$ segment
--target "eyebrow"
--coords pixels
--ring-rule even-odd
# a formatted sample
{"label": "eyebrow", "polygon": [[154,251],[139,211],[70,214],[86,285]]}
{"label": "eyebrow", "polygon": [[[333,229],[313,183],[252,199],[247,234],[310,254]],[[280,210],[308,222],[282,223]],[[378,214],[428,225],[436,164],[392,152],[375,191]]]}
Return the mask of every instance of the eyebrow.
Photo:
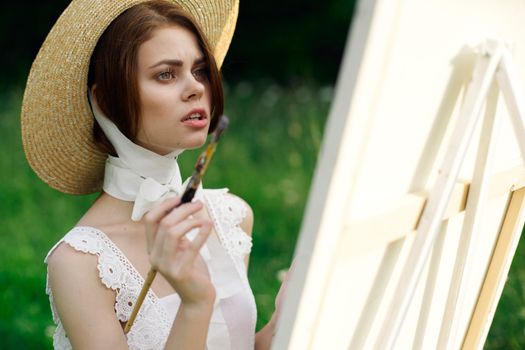
{"label": "eyebrow", "polygon": [[[166,60],[162,60],[153,65],[148,68],[151,69],[164,64],[168,65],[173,66],[179,67],[183,65],[183,61],[176,59],[164,59]],[[196,59],[193,64],[195,65],[197,64],[201,64],[205,62],[205,58],[203,57],[199,57],[201,58]]]}

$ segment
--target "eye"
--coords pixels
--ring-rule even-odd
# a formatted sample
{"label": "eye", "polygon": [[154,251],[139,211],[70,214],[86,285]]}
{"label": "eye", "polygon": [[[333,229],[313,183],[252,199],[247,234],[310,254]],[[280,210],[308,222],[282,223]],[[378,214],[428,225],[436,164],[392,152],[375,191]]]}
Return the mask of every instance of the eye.
{"label": "eye", "polygon": [[168,71],[164,71],[158,74],[157,77],[158,80],[165,81],[172,79],[175,77],[173,71],[169,70]]}
{"label": "eye", "polygon": [[196,69],[195,68],[192,73],[196,79],[200,80],[207,79],[208,75],[208,71],[207,67],[201,67]]}

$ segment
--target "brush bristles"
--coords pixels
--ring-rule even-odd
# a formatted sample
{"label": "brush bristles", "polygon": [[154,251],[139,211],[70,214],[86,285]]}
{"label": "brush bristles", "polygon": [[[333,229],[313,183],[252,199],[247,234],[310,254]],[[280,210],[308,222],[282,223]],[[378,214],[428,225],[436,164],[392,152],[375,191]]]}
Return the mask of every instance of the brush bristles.
{"label": "brush bristles", "polygon": [[226,115],[222,115],[219,120],[217,127],[213,135],[213,139],[212,142],[217,142],[224,131],[228,126],[229,124],[229,119]]}

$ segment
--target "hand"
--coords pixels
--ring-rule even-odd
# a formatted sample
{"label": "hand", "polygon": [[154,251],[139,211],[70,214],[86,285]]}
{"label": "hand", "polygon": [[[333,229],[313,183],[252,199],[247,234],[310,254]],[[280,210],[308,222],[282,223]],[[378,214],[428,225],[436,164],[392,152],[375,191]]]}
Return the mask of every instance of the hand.
{"label": "hand", "polygon": [[271,321],[271,322],[275,328],[281,312],[283,301],[285,297],[289,280],[291,277],[292,273],[294,269],[294,265],[295,261],[293,261],[291,266],[289,270],[287,272],[282,283],[275,299],[275,310],[272,316]]}
{"label": "hand", "polygon": [[[173,287],[180,297],[183,304],[187,305],[213,303],[215,296],[215,291],[210,279],[206,265],[200,256],[199,251],[209,236],[212,225],[209,220],[197,219],[192,216],[203,208],[203,204],[199,201],[175,207],[180,203],[180,198],[170,198],[154,208],[144,216],[145,223],[149,257],[152,267],[162,274]],[[185,235],[197,227],[200,232],[192,242]]]}

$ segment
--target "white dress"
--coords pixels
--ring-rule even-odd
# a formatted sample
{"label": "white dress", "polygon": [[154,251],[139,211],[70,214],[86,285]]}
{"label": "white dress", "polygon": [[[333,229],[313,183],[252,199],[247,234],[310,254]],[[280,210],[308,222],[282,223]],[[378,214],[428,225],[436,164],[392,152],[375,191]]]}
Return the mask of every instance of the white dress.
{"label": "white dress", "polygon": [[[245,350],[254,348],[254,341],[256,317],[256,309],[254,297],[248,282],[243,258],[251,251],[251,238],[239,226],[246,214],[246,206],[239,198],[227,194],[227,189],[203,190],[203,196],[219,240],[210,237],[201,251],[202,256],[208,267],[211,279],[216,291],[216,299],[207,338],[207,350]],[[62,241],[79,251],[98,256],[98,264],[99,276],[103,284],[116,292],[115,311],[117,318],[123,322],[127,322],[144,280],[119,248],[100,230],[90,227],[75,227],[64,236],[50,251],[44,261]],[[128,349],[163,349],[181,300],[176,293],[159,299],[150,289],[131,329],[127,336]],[[54,336],[54,349],[72,349],[58,315],[48,283],[45,290],[49,296],[53,318],[57,326]]]}

